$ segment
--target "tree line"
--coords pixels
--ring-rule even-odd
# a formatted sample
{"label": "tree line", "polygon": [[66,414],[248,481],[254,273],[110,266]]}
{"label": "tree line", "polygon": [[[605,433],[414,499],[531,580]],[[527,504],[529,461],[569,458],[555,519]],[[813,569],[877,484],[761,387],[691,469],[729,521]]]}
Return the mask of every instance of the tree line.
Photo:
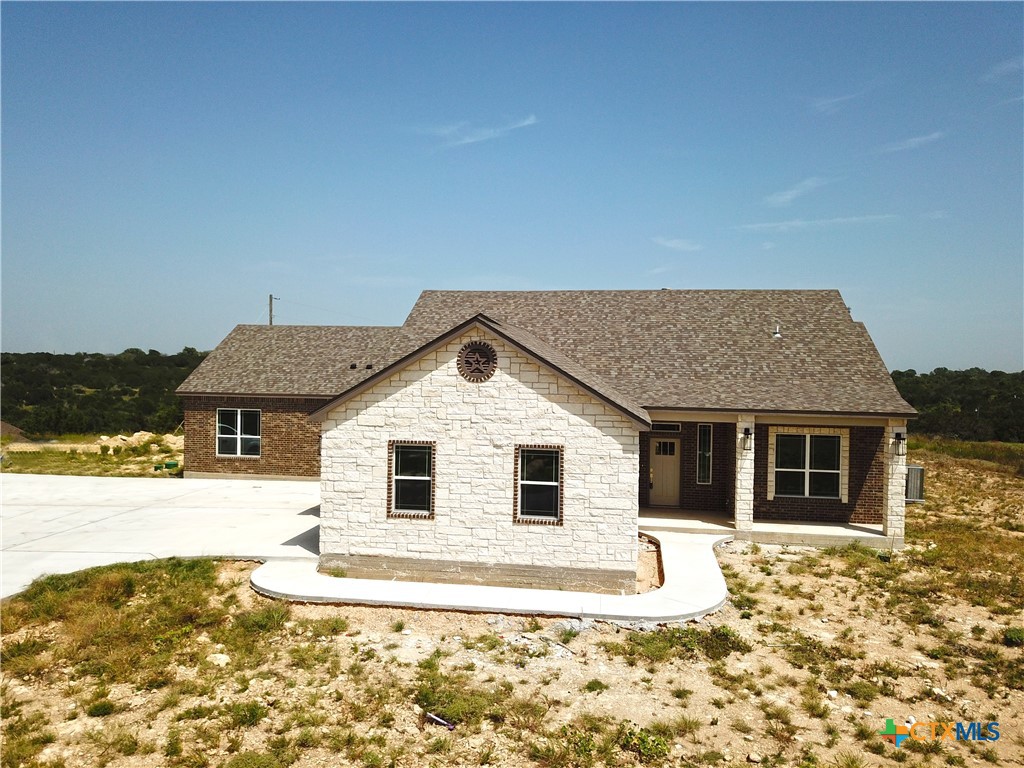
{"label": "tree line", "polygon": [[[138,431],[171,432],[183,422],[183,408],[174,391],[208,354],[187,346],[177,354],[165,355],[155,350],[128,349],[117,355],[94,354],[4,353],[0,355],[0,408],[4,420],[33,436],[75,433],[128,433]],[[910,432],[977,441],[1024,442],[1024,372],[987,371],[977,368],[957,371],[939,367],[930,373],[896,370],[891,375],[902,396],[920,413],[910,425]]]}
{"label": "tree line", "polygon": [[131,433],[141,430],[159,433],[173,432],[182,422],[184,417],[181,403],[174,391],[207,355],[187,346],[179,354],[165,355],[156,350],[129,349],[114,355],[98,354],[0,353],[0,408],[3,420],[33,437],[75,433]]}
{"label": "tree line", "polygon": [[973,441],[1024,442],[1024,372],[986,371],[978,368],[956,371],[938,367],[930,373],[920,374],[913,370],[893,371],[892,377],[903,398],[919,412],[918,417],[909,424],[909,432]]}

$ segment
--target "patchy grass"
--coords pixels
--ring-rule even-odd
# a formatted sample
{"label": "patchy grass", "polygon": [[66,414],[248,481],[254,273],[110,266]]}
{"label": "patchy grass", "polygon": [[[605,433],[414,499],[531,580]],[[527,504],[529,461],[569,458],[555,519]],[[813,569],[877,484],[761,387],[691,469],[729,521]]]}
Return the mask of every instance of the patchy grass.
{"label": "patchy grass", "polygon": [[610,654],[625,657],[628,663],[635,664],[641,662],[662,662],[671,658],[694,659],[701,655],[713,661],[721,659],[733,653],[748,653],[752,647],[728,626],[718,626],[708,630],[686,627],[661,628],[647,632],[630,632],[624,643],[606,643],[605,648]]}
{"label": "patchy grass", "polygon": [[[2,767],[168,765],[246,768],[331,765],[451,768],[477,765],[532,766],[736,765],[756,751],[765,766],[852,766],[1014,764],[1024,761],[1024,652],[1020,597],[1009,578],[1022,570],[1024,480],[980,462],[932,454],[911,457],[928,467],[928,502],[910,508],[909,550],[891,555],[857,546],[826,551],[732,543],[717,550],[733,599],[722,610],[696,623],[638,630],[598,622],[349,606],[284,605],[255,595],[245,583],[251,565],[175,560],[115,566],[41,580],[3,604],[0,614],[0,688],[3,723]],[[914,745],[896,750],[878,736],[887,717],[1000,722],[999,742]],[[456,725],[450,732],[427,713]]]}
{"label": "patchy grass", "polygon": [[[96,435],[84,436],[61,436],[59,449],[40,443],[39,450],[27,451],[17,451],[5,450],[0,465],[0,472],[7,473],[67,475],[75,476],[132,477],[144,476],[163,477],[183,477],[183,453],[167,444],[162,436],[156,435],[146,442],[133,446],[100,446],[100,451],[95,451]],[[177,462],[177,466],[171,469],[163,467],[169,461]]]}
{"label": "patchy grass", "polygon": [[1019,476],[1024,476],[1024,443],[1006,443],[995,441],[965,441],[946,438],[911,435],[907,443],[911,450],[926,453],[940,454],[957,458],[984,461],[1010,470]]}

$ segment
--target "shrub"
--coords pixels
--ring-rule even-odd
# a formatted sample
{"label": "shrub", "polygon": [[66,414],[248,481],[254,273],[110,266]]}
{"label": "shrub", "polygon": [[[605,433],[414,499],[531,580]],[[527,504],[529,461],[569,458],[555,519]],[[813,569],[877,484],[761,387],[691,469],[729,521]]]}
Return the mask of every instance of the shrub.
{"label": "shrub", "polygon": [[642,764],[663,760],[669,754],[669,747],[664,739],[655,735],[645,728],[634,729],[623,722],[620,726],[617,741],[620,748],[625,751],[634,753]]}
{"label": "shrub", "polygon": [[235,617],[235,622],[238,627],[248,634],[258,634],[276,631],[282,628],[290,616],[290,607],[284,604],[274,603],[263,608],[241,613]]}
{"label": "shrub", "polygon": [[593,693],[595,692],[599,693],[610,688],[607,684],[600,680],[595,678],[587,682],[584,687],[584,691]]}
{"label": "shrub", "polygon": [[1024,646],[1024,627],[1009,627],[1004,630],[1002,640],[1003,644],[1008,647],[1019,647]]}
{"label": "shrub", "polygon": [[247,702],[237,702],[232,704],[225,709],[229,720],[229,724],[233,727],[249,727],[257,725],[260,721],[269,714],[269,709],[257,701],[251,701]]}
{"label": "shrub", "polygon": [[104,698],[91,703],[86,710],[86,714],[91,717],[103,717],[114,713],[115,709],[114,703],[108,699]]}
{"label": "shrub", "polygon": [[281,763],[274,755],[262,753],[248,752],[243,752],[232,757],[224,766],[224,768],[281,768]]}
{"label": "shrub", "polygon": [[880,692],[878,686],[869,681],[863,680],[858,680],[845,687],[846,692],[852,697],[860,702],[866,703],[876,699]]}
{"label": "shrub", "polygon": [[472,685],[469,676],[464,673],[445,674],[440,669],[439,656],[437,652],[420,663],[418,683],[414,696],[415,702],[426,712],[434,714],[451,723],[475,724],[480,722],[499,698],[499,692],[483,690]]}

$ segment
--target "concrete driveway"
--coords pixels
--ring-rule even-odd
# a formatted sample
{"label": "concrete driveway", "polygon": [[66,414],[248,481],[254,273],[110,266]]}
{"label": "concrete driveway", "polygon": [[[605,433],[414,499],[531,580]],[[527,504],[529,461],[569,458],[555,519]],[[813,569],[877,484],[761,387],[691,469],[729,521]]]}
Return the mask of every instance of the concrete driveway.
{"label": "concrete driveway", "polygon": [[41,574],[70,572],[97,565],[174,556],[219,556],[244,559],[316,559],[318,555],[319,482],[293,481],[148,478],[108,478],[5,474],[0,477],[0,555],[0,597],[19,592]]}

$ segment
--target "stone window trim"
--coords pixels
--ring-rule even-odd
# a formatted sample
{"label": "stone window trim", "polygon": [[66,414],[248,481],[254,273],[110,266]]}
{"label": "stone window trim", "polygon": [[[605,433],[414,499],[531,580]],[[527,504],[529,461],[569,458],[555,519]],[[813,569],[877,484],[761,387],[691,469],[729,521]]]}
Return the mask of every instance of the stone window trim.
{"label": "stone window trim", "polygon": [[[252,460],[257,460],[261,458],[262,450],[262,410],[255,408],[229,408],[217,407],[214,424],[215,456],[219,458],[232,458]],[[235,414],[236,432],[232,434],[221,433],[221,413],[231,412]],[[243,434],[242,430],[243,418],[242,413],[255,413],[257,418],[257,426],[258,432],[254,434]],[[256,440],[257,453],[243,453],[242,448],[243,440]],[[233,439],[235,446],[235,451],[226,453],[221,451],[222,440]]]}
{"label": "stone window trim", "polygon": [[[516,444],[514,454],[513,495],[513,524],[520,525],[533,525],[562,526],[564,515],[564,447],[560,445],[530,444]],[[555,518],[521,515],[519,510],[520,502],[520,474],[521,450],[540,450],[558,452],[558,479],[557,514]]]}
{"label": "stone window trim", "polygon": [[[769,426],[768,430],[767,453],[767,501],[775,500],[775,464],[776,436],[780,434],[787,434],[811,436],[815,435],[838,436],[840,440],[839,499],[844,504],[849,503],[850,428],[787,426]],[[831,497],[800,496],[787,498],[806,498],[810,499]]]}
{"label": "stone window trim", "polygon": [[[388,519],[435,520],[436,498],[436,441],[396,440],[389,440],[387,446],[387,474],[386,515]],[[430,511],[394,510],[394,459],[396,446],[425,446],[431,448],[430,478]]]}
{"label": "stone window trim", "polygon": [[[714,426],[709,423],[698,423],[697,428],[696,451],[696,484],[701,485],[711,485],[713,476],[713,456]],[[706,443],[702,442],[706,434]],[[701,449],[706,445],[706,450]]]}

